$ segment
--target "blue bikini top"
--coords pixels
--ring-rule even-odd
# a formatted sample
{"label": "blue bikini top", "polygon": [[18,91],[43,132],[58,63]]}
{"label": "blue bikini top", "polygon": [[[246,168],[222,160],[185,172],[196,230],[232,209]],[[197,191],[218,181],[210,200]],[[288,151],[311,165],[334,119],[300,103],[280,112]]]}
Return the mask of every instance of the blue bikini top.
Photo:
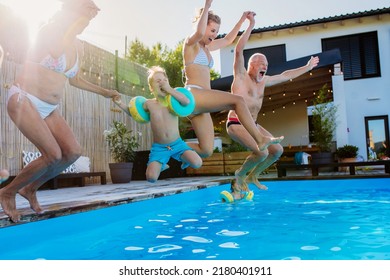
{"label": "blue bikini top", "polygon": [[214,61],[212,57],[211,58],[210,62],[208,58],[208,57],[204,49],[202,48],[201,47],[193,62],[191,63],[187,63],[186,66],[193,64],[196,64],[206,66],[209,68],[212,68],[214,64]]}

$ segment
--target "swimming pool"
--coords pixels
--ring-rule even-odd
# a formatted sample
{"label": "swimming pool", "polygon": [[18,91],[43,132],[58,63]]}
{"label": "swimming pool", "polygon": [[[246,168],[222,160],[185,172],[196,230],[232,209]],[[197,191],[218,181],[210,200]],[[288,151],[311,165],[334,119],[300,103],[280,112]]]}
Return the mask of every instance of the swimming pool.
{"label": "swimming pool", "polygon": [[143,260],[157,259],[162,260],[203,260],[207,259],[218,260],[281,260],[285,259],[320,260],[390,260],[390,179],[347,179],[342,180],[316,180],[267,182],[268,191],[255,190],[254,201],[243,201],[231,204],[220,202],[219,193],[229,187],[227,185],[133,203],[20,225],[0,229],[0,259],[15,260],[25,259],[88,260],[120,260],[124,259]]}

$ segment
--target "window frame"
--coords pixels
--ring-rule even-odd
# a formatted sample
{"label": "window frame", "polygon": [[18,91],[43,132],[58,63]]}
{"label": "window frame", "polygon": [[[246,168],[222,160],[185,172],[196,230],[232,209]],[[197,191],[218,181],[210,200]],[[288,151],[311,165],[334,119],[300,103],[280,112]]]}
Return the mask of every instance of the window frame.
{"label": "window frame", "polygon": [[[343,59],[342,65],[342,69],[344,76],[344,80],[350,80],[370,78],[377,77],[381,77],[381,71],[379,51],[378,35],[377,31],[370,31],[372,32],[359,33],[334,37],[324,38],[322,40],[322,50],[325,51],[336,48],[339,48]],[[374,66],[370,67],[368,63],[373,56],[374,58]],[[371,39],[372,44],[370,48],[367,47],[368,39]],[[356,70],[354,65],[359,64],[360,68]],[[370,69],[374,69],[375,73],[370,74]],[[360,74],[355,74],[360,71]],[[338,47],[334,46],[338,44]],[[346,69],[347,65],[349,69]]]}

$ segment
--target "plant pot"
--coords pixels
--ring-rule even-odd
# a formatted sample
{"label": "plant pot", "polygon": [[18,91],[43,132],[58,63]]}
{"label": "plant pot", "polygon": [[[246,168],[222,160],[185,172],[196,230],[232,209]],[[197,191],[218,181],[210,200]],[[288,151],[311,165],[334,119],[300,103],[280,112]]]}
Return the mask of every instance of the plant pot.
{"label": "plant pot", "polygon": [[[341,158],[343,159],[339,159],[340,164],[341,163],[346,162],[356,162],[356,158]],[[349,167],[347,166],[341,166],[340,168],[339,166],[339,171],[342,172],[349,172]]]}
{"label": "plant pot", "polygon": [[116,184],[121,183],[128,183],[131,181],[132,177],[133,162],[129,162],[125,163],[109,163],[110,172],[112,183]]}

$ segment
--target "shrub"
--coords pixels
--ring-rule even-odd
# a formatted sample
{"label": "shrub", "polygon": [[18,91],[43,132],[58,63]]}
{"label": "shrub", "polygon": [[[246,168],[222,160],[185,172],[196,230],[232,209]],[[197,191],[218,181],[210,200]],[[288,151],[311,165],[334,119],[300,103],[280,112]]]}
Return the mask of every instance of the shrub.
{"label": "shrub", "polygon": [[327,85],[325,84],[319,91],[317,97],[314,101],[314,104],[312,112],[313,118],[313,128],[312,135],[314,139],[315,145],[319,148],[320,152],[331,152],[331,150],[334,133],[336,126],[336,122],[337,108],[334,104],[329,102],[329,99]]}
{"label": "shrub", "polygon": [[132,131],[128,129],[124,123],[118,121],[114,121],[111,130],[105,130],[103,134],[104,134],[105,139],[108,143],[111,154],[115,162],[133,162],[135,155],[135,149],[139,147],[139,144],[136,137],[132,135]]}
{"label": "shrub", "polygon": [[342,159],[345,158],[353,158],[357,157],[359,148],[357,146],[351,145],[345,145],[341,147],[339,147],[336,151],[336,155],[339,156],[337,157]]}

